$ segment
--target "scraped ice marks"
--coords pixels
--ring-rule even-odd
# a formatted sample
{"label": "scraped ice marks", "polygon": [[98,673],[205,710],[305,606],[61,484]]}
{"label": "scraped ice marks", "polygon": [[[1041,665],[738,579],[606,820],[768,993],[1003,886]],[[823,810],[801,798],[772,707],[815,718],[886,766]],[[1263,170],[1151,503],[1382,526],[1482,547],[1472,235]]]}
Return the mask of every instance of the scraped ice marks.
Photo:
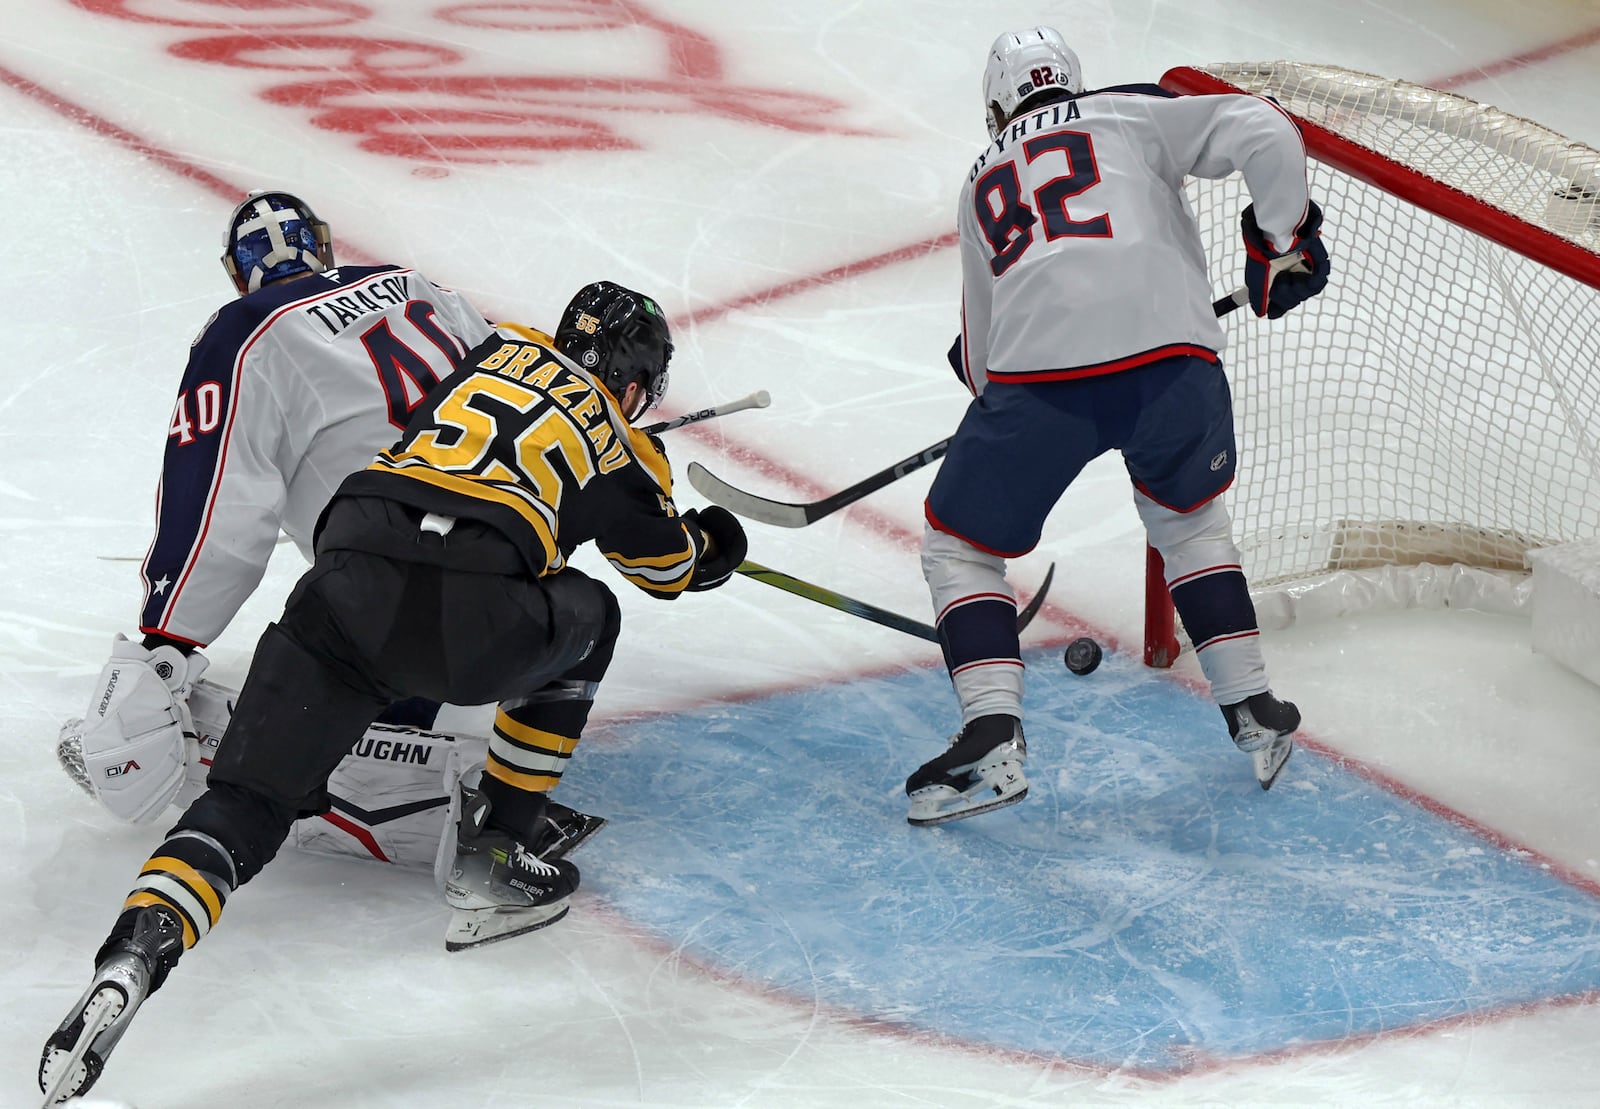
{"label": "scraped ice marks", "polygon": [[[519,0],[450,4],[406,14],[348,0],[236,3],[214,17],[190,0],[71,0],[77,7],[103,17],[181,29],[187,36],[167,43],[167,53],[185,61],[294,78],[256,91],[268,103],[296,109],[316,128],[349,136],[360,150],[430,165],[530,162],[557,151],[625,151],[643,149],[660,114],[702,115],[799,133],[841,136],[869,135],[840,121],[846,105],[827,96],[728,81],[722,48],[712,37],[661,16],[637,0]],[[505,70],[505,35],[526,35],[516,70]],[[586,50],[615,68],[570,66],[570,52]],[[496,49],[473,50],[480,41]]]}
{"label": "scraped ice marks", "polygon": [[[1296,755],[1278,789],[1263,794],[1211,703],[1116,654],[1088,681],[1036,678],[1029,690],[1030,798],[1014,808],[933,830],[906,826],[902,777],[937,750],[954,723],[954,703],[942,671],[911,672],[603,729],[586,741],[568,782],[578,804],[613,820],[586,855],[585,886],[672,944],[761,988],[854,1018],[1121,1071],[1173,1075],[1308,1044],[1333,1043],[1532,1005],[1600,989],[1600,897],[1307,750]],[[1034,675],[1060,674],[1053,656],[1029,657]]]}

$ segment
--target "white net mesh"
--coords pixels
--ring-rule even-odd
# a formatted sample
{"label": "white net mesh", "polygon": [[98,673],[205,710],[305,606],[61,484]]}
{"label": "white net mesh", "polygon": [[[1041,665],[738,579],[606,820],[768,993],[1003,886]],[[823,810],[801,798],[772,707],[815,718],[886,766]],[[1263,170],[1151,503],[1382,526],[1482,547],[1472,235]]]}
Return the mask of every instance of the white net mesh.
{"label": "white net mesh", "polygon": [[[1310,133],[1311,194],[1322,206],[1334,277],[1325,293],[1274,322],[1242,310],[1229,317],[1226,362],[1235,393],[1242,465],[1229,504],[1253,586],[1374,565],[1457,562],[1493,569],[1523,569],[1527,549],[1600,533],[1600,294],[1586,266],[1600,262],[1600,154],[1544,128],[1452,94],[1329,67],[1273,63],[1207,66],[1202,72],[1250,92],[1271,95],[1291,113],[1432,179],[1370,185],[1366,168],[1339,169],[1346,156]],[[1237,174],[1224,182],[1193,182],[1191,194],[1219,295],[1242,283],[1239,216],[1249,199]],[[1487,238],[1496,222],[1533,242],[1537,261]],[[1417,185],[1433,198],[1420,206],[1400,197]],[[1439,207],[1474,227],[1445,220],[1428,208]],[[1526,222],[1507,225],[1492,207]]]}

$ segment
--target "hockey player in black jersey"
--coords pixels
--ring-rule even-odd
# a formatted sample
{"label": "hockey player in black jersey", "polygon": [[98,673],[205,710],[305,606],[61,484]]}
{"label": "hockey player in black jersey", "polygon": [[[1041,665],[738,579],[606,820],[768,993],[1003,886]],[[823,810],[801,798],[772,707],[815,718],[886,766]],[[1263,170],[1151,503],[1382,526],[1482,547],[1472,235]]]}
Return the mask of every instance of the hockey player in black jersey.
{"label": "hockey player in black jersey", "polygon": [[[64,722],[57,757],[72,779],[114,817],[135,825],[170,818],[168,806],[185,807],[202,792],[211,751],[237,693],[208,681],[205,648],[226,629],[259,583],[280,537],[312,561],[314,527],[342,480],[387,447],[431,389],[461,366],[468,351],[495,335],[494,328],[466,298],[399,264],[337,265],[331,230],[304,199],[280,190],[259,190],[245,196],[227,217],[220,260],[238,296],[220,307],[193,341],[178,389],[157,488],[155,530],[140,573],[145,586],[135,638],[119,634],[79,717]],[[436,852],[428,833],[444,826],[448,774],[370,760],[353,753],[336,776],[338,821],[309,821],[294,833],[324,848],[411,866],[432,866]],[[371,743],[386,744],[395,732],[457,751],[476,766],[485,738],[434,730],[437,703],[418,698],[392,704],[375,725]],[[547,814],[562,833],[559,849],[571,850],[604,821],[552,802]],[[438,793],[419,799],[431,776]]]}
{"label": "hockey player in black jersey", "polygon": [[676,512],[669,463],[659,441],[632,425],[665,391],[672,345],[666,321],[651,299],[604,281],[578,291],[554,336],[503,325],[419,404],[397,443],[343,482],[318,523],[315,560],[262,638],[209,774],[207,791],[190,806],[143,867],[95,961],[94,980],[45,1045],[38,1077],[46,1093],[62,1099],[90,1088],[137,1008],[217,921],[227,898],[271,861],[295,819],[325,809],[328,774],[388,703],[413,695],[466,705],[499,702],[486,766],[479,785],[458,787],[446,898],[453,910],[445,945],[453,951],[543,928],[564,916],[580,875],[570,860],[538,857],[547,793],[579,740],[620,631],[620,611],[611,590],[566,563],[577,546],[592,541],[625,578],[651,595],[669,599],[726,583],[747,552],[741,525],[723,508]]}

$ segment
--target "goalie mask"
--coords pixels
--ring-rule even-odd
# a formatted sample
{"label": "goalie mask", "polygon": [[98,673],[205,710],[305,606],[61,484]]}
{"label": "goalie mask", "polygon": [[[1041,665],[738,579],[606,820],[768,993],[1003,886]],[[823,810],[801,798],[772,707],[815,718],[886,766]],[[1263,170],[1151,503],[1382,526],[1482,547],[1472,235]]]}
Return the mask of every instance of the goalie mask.
{"label": "goalie mask", "polygon": [[638,412],[627,414],[630,421],[660,402],[668,386],[668,365],[673,349],[668,325],[658,305],[650,298],[605,280],[582,287],[567,305],[554,338],[557,350],[595,377],[619,400],[630,384],[640,381],[647,400]]}
{"label": "goalie mask", "polygon": [[990,139],[997,139],[1008,123],[1034,98],[1050,92],[1081,93],[1084,89],[1080,60],[1058,31],[1044,25],[1023,31],[1001,34],[991,46],[983,80],[983,92]]}
{"label": "goalie mask", "polygon": [[330,230],[305,202],[288,193],[260,190],[247,196],[233,211],[225,237],[222,262],[241,295],[256,291],[269,282],[296,275],[323,272],[334,265]]}

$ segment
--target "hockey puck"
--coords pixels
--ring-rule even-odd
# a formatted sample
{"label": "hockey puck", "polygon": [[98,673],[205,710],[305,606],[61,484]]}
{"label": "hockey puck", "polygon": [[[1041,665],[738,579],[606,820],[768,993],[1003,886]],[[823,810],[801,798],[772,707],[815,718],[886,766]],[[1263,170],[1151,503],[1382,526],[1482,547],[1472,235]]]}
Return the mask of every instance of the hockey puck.
{"label": "hockey puck", "polygon": [[1086,675],[1094,671],[1099,665],[1103,656],[1102,648],[1094,639],[1087,637],[1080,637],[1067,646],[1064,653],[1064,663],[1071,672],[1078,675]]}

